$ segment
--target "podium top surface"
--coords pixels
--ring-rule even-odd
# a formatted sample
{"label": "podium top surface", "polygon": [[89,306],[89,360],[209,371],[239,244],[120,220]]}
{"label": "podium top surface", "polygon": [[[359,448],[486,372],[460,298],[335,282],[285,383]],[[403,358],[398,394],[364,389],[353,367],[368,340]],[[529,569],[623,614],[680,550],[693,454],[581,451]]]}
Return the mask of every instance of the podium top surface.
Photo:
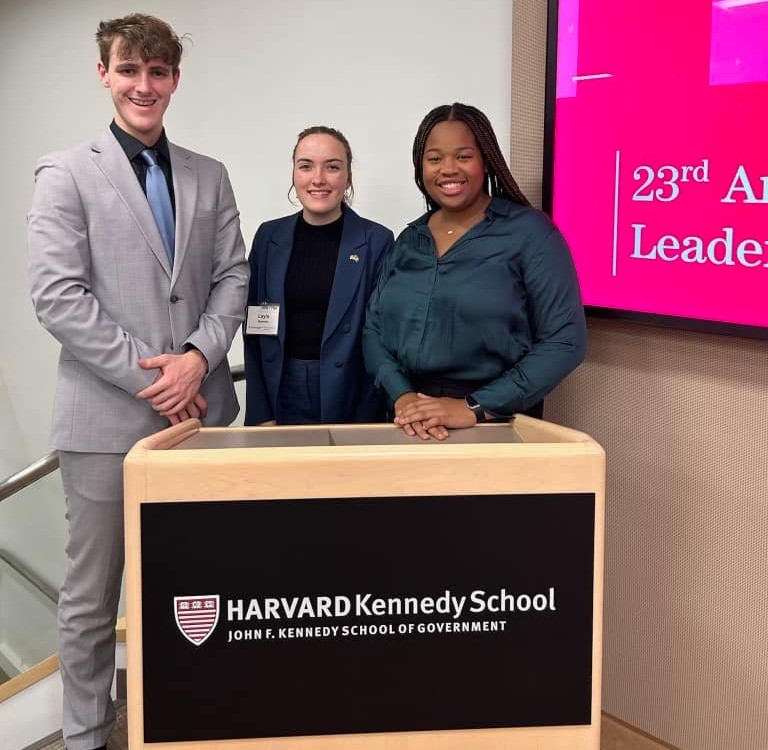
{"label": "podium top surface", "polygon": [[390,449],[396,453],[420,454],[436,452],[441,455],[449,455],[457,450],[475,452],[545,449],[549,451],[575,450],[602,454],[602,449],[589,435],[572,429],[518,414],[514,419],[504,423],[481,424],[471,428],[450,430],[448,438],[444,441],[426,440],[406,435],[402,429],[391,424],[232,427],[204,428],[197,419],[191,419],[140,440],[131,451],[161,451],[171,453],[190,451],[250,451],[254,449],[275,449],[281,452],[295,449],[326,452],[335,448],[346,451],[371,450],[378,451]]}
{"label": "podium top surface", "polygon": [[[429,442],[406,435],[403,430],[390,425],[331,425],[333,426],[229,429],[225,431],[199,431],[171,448],[178,450],[323,446],[361,446],[420,445]],[[519,443],[523,441],[519,434],[507,424],[484,425],[481,429],[454,430],[449,437],[450,443],[466,445],[497,443]]]}

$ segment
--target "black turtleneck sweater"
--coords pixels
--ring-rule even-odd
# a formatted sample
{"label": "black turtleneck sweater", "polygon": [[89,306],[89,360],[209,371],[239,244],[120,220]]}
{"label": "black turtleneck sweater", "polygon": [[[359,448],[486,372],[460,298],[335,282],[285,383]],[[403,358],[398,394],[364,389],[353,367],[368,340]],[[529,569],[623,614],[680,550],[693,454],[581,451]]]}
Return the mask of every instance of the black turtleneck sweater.
{"label": "black turtleneck sweater", "polygon": [[292,251],[285,280],[286,357],[297,359],[319,359],[325,320],[333,283],[343,228],[343,214],[337,220],[325,225],[310,225],[299,215],[296,226]]}

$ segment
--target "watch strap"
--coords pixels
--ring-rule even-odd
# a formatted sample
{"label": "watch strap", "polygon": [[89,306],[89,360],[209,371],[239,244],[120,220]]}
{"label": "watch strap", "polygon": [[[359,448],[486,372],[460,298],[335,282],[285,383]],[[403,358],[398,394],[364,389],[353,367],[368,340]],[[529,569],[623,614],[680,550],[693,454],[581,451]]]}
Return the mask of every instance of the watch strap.
{"label": "watch strap", "polygon": [[477,423],[486,422],[486,416],[484,408],[470,395],[465,397],[465,402],[467,406],[475,415]]}

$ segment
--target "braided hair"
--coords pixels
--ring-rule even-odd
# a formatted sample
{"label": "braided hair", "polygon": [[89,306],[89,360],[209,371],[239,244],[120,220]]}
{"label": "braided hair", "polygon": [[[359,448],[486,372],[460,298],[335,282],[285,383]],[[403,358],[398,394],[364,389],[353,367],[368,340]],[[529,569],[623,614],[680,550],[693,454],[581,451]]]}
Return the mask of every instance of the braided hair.
{"label": "braided hair", "polygon": [[488,169],[485,185],[485,192],[493,196],[499,196],[528,207],[530,203],[520,189],[512,175],[503,156],[491,124],[486,115],[474,106],[454,102],[452,105],[441,105],[430,111],[421,122],[413,143],[413,159],[416,185],[424,196],[429,210],[435,210],[440,207],[431,197],[426,189],[423,178],[423,157],[428,136],[436,124],[445,121],[457,120],[466,124],[476,139],[479,149]]}

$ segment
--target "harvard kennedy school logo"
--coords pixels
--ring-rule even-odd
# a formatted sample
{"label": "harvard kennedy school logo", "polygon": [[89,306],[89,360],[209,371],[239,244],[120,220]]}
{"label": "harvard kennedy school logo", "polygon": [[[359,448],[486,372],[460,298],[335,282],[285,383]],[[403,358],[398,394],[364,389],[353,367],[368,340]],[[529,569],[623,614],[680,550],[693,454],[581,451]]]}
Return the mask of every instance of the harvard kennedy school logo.
{"label": "harvard kennedy school logo", "polygon": [[192,596],[174,597],[174,611],[176,623],[182,634],[193,644],[198,646],[205,642],[214,630],[219,618],[219,595],[198,595]]}

